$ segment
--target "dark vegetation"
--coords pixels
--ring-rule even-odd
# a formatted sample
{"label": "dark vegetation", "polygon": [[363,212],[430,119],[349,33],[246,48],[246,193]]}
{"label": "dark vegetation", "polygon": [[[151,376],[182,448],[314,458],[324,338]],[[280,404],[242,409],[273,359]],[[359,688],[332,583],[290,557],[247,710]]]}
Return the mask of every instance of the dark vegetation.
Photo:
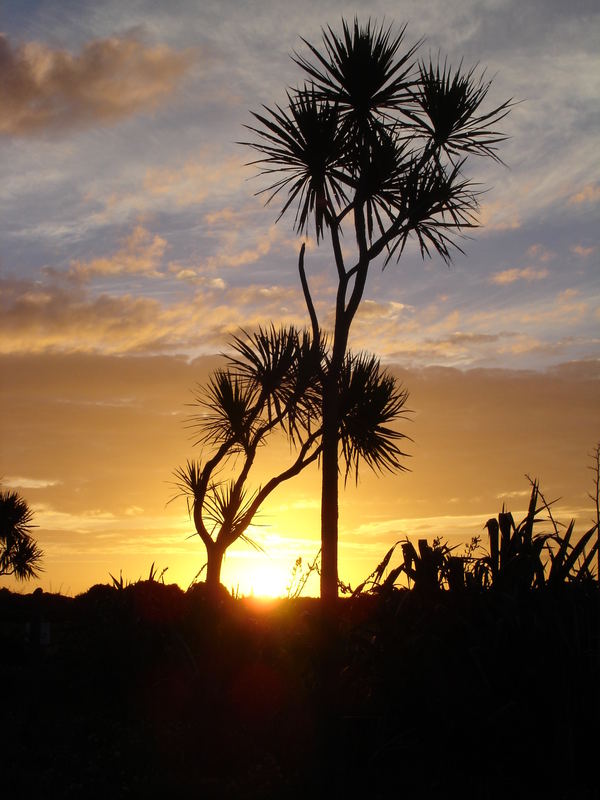
{"label": "dark vegetation", "polygon": [[[529,512],[518,525],[504,510],[492,526],[485,551],[475,541],[460,557],[444,543],[402,543],[388,554],[366,582],[337,603],[335,612],[316,599],[299,597],[264,603],[211,592],[200,582],[185,591],[155,578],[95,586],[74,599],[40,592],[22,596],[0,589],[1,678],[3,723],[0,727],[4,797],[168,797],[237,798],[437,796],[575,798],[597,798],[596,756],[598,719],[599,593],[591,563],[597,546],[596,525],[582,535],[547,518],[548,507],[534,482]],[[394,585],[408,577],[411,589]]]}

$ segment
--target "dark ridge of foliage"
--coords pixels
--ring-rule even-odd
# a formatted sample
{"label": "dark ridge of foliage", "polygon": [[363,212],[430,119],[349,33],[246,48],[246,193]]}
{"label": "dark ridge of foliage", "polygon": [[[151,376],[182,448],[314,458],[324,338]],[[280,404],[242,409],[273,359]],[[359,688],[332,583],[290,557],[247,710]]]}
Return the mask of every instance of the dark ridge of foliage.
{"label": "dark ridge of foliage", "polygon": [[[588,735],[598,721],[599,601],[598,584],[565,584],[520,592],[416,592],[403,589],[342,599],[335,614],[322,614],[319,600],[304,598],[266,602],[207,594],[199,584],[185,594],[177,587],[146,580],[126,587],[96,586],[74,599],[40,592],[24,596],[0,589],[0,679],[5,687],[0,747],[11,770],[3,776],[6,797],[125,797],[291,798],[313,796],[384,798],[392,791],[416,797],[455,796],[496,799],[514,789],[519,764],[519,791],[536,798],[591,798],[595,789],[595,740]],[[35,640],[49,622],[49,635]]]}

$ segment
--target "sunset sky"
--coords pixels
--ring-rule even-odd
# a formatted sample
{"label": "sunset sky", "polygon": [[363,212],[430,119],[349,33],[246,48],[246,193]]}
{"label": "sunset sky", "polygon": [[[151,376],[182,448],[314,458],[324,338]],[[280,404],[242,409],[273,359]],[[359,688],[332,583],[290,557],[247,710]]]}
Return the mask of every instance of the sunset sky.
{"label": "sunset sky", "polygon": [[[301,240],[293,233],[293,215],[276,222],[278,206],[264,206],[250,151],[235,143],[249,137],[250,111],[285,101],[285,89],[302,79],[288,54],[320,39],[320,27],[353,18],[358,6],[344,2],[196,0],[6,0],[0,11],[0,471],[4,488],[16,488],[36,511],[37,537],[46,557],[42,579],[24,586],[74,594],[121,571],[130,581],[147,575],[152,562],[185,589],[205,561],[182,500],[174,500],[173,470],[195,453],[184,424],[195,385],[205,382],[232,332],[267,322],[308,324],[296,267]],[[451,544],[483,533],[482,524],[505,504],[517,515],[526,505],[529,475],[539,478],[547,500],[561,497],[555,512],[563,522],[576,515],[581,531],[592,517],[590,451],[600,439],[599,101],[600,97],[600,10],[595,0],[417,0],[382,2],[360,3],[360,15],[407,26],[407,43],[426,37],[420,56],[446,54],[451,64],[480,65],[492,79],[491,103],[519,100],[502,126],[510,137],[500,152],[508,167],[478,160],[469,173],[490,190],[481,198],[481,225],[448,268],[438,258],[423,263],[415,247],[409,247],[399,264],[373,265],[361,311],[352,329],[351,346],[377,352],[410,392],[408,473],[380,478],[365,472],[341,494],[340,571],[353,584],[365,577],[388,547],[399,538],[443,536]],[[319,477],[316,467],[271,495],[251,533],[266,553],[235,545],[225,560],[223,582],[243,593],[283,592],[296,556],[311,560],[319,548]],[[309,240],[306,261],[319,315],[329,318],[335,282],[327,239],[318,248]],[[282,442],[264,453],[257,483],[290,454]]]}

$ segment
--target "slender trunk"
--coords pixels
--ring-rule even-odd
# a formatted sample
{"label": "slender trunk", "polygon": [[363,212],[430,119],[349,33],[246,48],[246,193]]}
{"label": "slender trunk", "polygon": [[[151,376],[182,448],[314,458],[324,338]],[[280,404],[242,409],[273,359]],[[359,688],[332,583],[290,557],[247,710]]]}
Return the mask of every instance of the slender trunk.
{"label": "slender trunk", "polygon": [[206,585],[212,590],[217,591],[220,586],[220,578],[222,563],[224,555],[224,549],[216,544],[212,546],[207,547],[207,560]]}
{"label": "slender trunk", "polygon": [[323,395],[322,411],[323,417],[321,523],[321,598],[326,603],[334,602],[337,598],[338,586],[338,423],[338,401],[336,376],[329,373]]}

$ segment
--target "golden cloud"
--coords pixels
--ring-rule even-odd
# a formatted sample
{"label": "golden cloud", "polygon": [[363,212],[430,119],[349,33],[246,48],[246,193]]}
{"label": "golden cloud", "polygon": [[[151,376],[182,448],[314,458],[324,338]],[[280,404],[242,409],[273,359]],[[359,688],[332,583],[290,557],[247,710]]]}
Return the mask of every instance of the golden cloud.
{"label": "golden cloud", "polygon": [[570,248],[573,253],[583,258],[587,258],[595,252],[597,248],[593,246],[587,247],[580,245],[575,245]]}
{"label": "golden cloud", "polygon": [[[232,191],[240,187],[244,182],[243,162],[240,158],[229,157],[221,162],[214,154],[204,153],[200,159],[192,159],[178,167],[163,167],[151,168],[146,171],[143,188],[149,196],[171,199],[178,206],[187,206],[200,203],[215,192]],[[226,214],[221,217],[226,220]],[[208,223],[214,223],[215,218]]]}
{"label": "golden cloud", "polygon": [[271,318],[275,323],[286,321],[301,325],[305,322],[302,300],[295,288],[275,286],[224,287],[220,278],[203,280],[191,299],[188,292],[178,301],[166,306],[154,297],[123,295],[96,294],[71,274],[67,280],[58,273],[49,273],[45,284],[5,279],[0,284],[0,353],[47,353],[51,352],[128,353],[179,351],[221,351],[229,333],[238,331],[241,326],[252,328]]}
{"label": "golden cloud", "polygon": [[600,184],[596,183],[589,183],[582,188],[579,192],[569,197],[568,204],[571,205],[577,205],[587,203],[594,203],[600,200]]}
{"label": "golden cloud", "polygon": [[63,49],[52,49],[39,41],[13,46],[5,35],[0,35],[0,104],[2,111],[0,122],[0,135],[34,135],[49,130],[66,130],[101,123],[112,123],[141,111],[153,109],[164,99],[171,95],[176,85],[196,57],[192,50],[177,52],[164,45],[147,46],[135,33],[89,41],[77,56]]}
{"label": "golden cloud", "polygon": [[532,267],[527,267],[523,268],[514,268],[496,273],[489,279],[491,283],[498,285],[508,285],[520,280],[524,280],[528,282],[542,280],[548,276],[548,271],[545,267],[537,269]]}
{"label": "golden cloud", "polygon": [[141,225],[137,225],[131,233],[125,240],[122,247],[111,257],[93,259],[87,262],[77,261],[72,262],[70,275],[82,277],[89,277],[93,275],[109,275],[142,273],[156,277],[162,274],[159,270],[160,264],[167,245],[166,240],[157,235],[153,235]]}
{"label": "golden cloud", "polygon": [[496,201],[494,202],[482,203],[479,214],[479,224],[487,230],[501,231],[517,229],[521,227],[521,219],[518,211],[512,203],[508,204],[502,201]]}
{"label": "golden cloud", "polygon": [[556,253],[548,249],[543,244],[533,244],[527,250],[527,256],[540,262],[545,263],[552,260],[556,257]]}

